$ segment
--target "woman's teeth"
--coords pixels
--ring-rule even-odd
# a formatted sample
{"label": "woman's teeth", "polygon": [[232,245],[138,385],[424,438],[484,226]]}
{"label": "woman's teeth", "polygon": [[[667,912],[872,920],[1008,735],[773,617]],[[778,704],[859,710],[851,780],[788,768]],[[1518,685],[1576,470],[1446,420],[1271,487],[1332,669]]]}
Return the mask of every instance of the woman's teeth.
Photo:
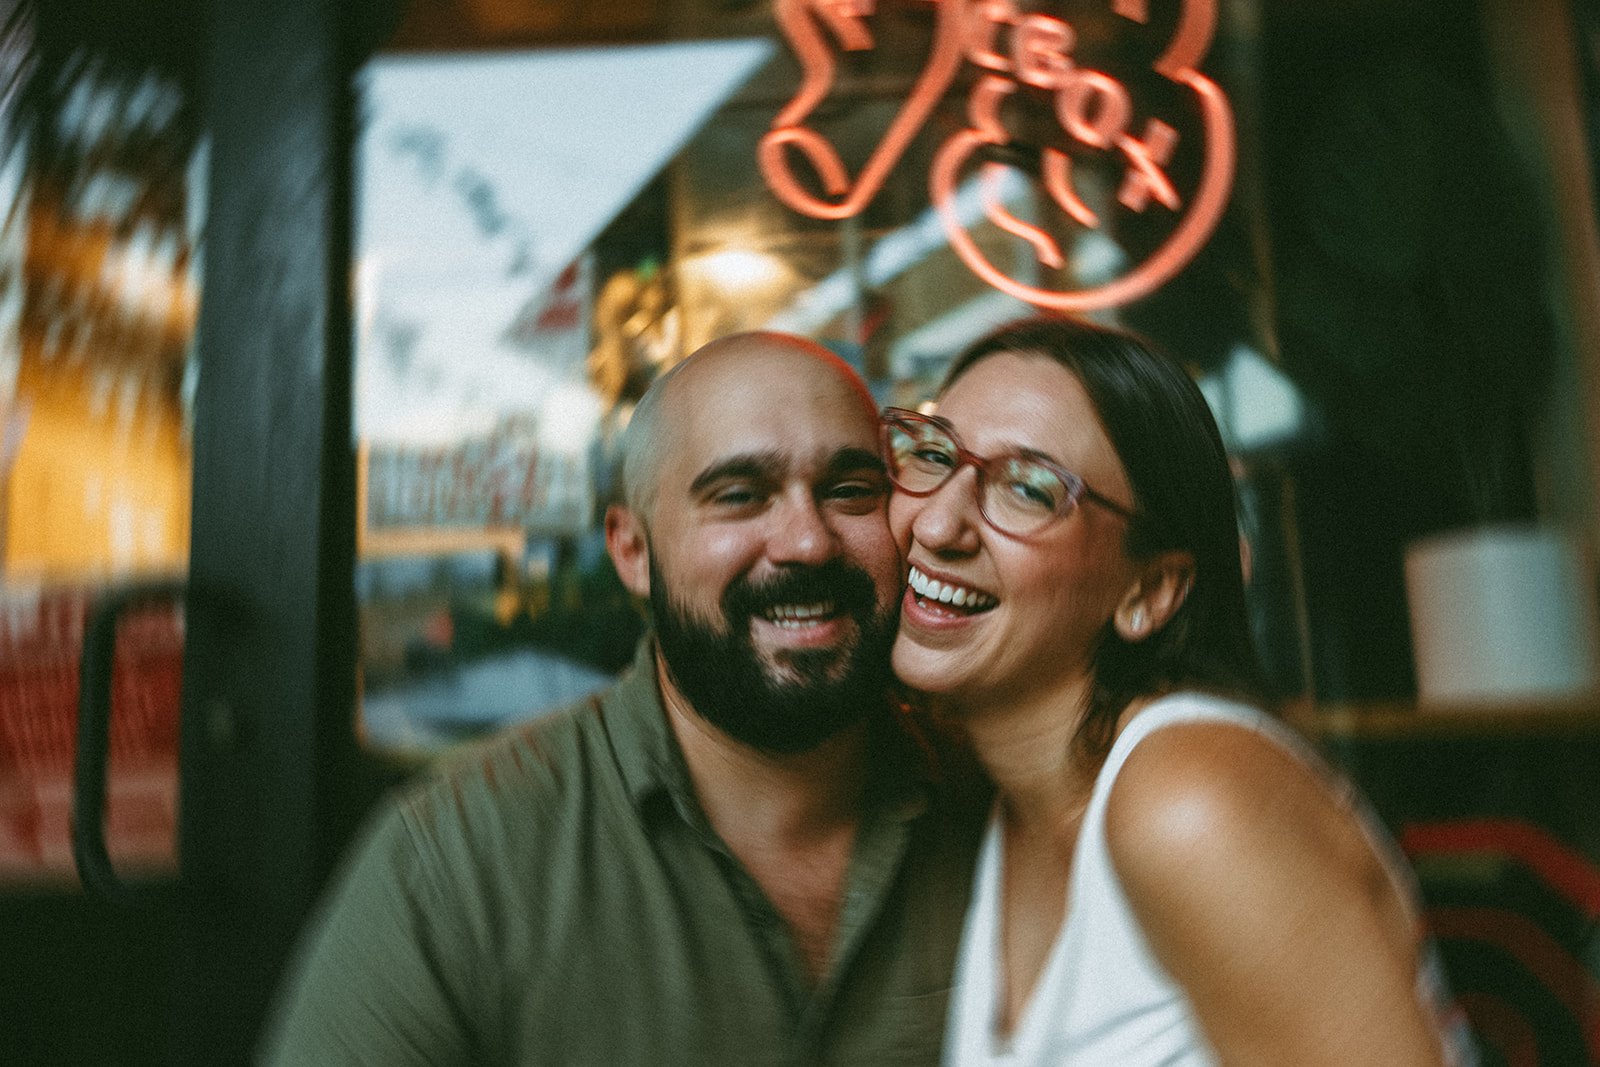
{"label": "woman's teeth", "polygon": [[942,604],[973,611],[981,611],[994,607],[998,602],[997,598],[979,591],[931,579],[912,566],[909,570],[908,583],[919,597]]}

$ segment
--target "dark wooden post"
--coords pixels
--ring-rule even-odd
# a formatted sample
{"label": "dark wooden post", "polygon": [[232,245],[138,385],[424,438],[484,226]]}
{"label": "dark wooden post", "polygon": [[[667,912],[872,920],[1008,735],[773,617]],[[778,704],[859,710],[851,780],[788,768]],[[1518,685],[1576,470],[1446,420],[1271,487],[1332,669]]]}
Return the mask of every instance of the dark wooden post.
{"label": "dark wooden post", "polygon": [[175,1058],[184,1063],[245,1063],[294,936],[340,842],[347,806],[340,790],[353,763],[355,471],[351,426],[351,81],[355,58],[344,6],[334,0],[219,1],[212,5],[206,101],[211,158],[199,334],[200,372],[195,406],[193,527],[185,675],[181,839],[186,934],[175,1015]]}

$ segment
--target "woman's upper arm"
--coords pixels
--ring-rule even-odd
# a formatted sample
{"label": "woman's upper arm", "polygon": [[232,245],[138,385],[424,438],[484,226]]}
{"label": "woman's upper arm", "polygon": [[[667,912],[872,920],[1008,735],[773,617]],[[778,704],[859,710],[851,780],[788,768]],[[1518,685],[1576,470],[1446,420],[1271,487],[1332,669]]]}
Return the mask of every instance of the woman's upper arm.
{"label": "woman's upper arm", "polygon": [[1107,811],[1107,846],[1132,908],[1158,959],[1188,995],[1204,1030],[1224,1064],[1438,1064],[1443,1054],[1429,1015],[1416,996],[1418,937],[1415,919],[1357,822],[1308,765],[1257,732],[1224,723],[1176,725],[1151,734],[1134,750],[1113,788]]}

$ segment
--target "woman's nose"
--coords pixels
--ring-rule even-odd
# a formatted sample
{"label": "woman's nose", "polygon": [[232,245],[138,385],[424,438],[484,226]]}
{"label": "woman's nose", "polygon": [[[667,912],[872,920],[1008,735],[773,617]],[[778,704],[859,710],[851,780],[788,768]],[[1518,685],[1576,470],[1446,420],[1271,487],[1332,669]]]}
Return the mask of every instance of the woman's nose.
{"label": "woman's nose", "polygon": [[977,525],[982,522],[977,497],[977,470],[965,465],[953,473],[946,482],[931,494],[920,501],[921,507],[911,526],[913,538],[928,549],[941,553],[966,554],[976,551],[979,541]]}

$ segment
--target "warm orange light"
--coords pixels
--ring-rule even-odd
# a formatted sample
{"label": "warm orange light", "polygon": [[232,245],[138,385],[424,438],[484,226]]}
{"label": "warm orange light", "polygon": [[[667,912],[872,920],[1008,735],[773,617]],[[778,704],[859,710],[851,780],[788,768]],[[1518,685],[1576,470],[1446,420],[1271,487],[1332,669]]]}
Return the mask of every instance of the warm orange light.
{"label": "warm orange light", "polygon": [[687,261],[689,268],[725,293],[747,297],[769,290],[783,281],[786,271],[783,261],[769,254],[738,247],[729,247]]}
{"label": "warm orange light", "polygon": [[[1108,74],[1078,66],[1072,55],[1077,36],[1071,24],[1044,14],[1019,12],[1015,0],[938,0],[934,48],[910,95],[854,183],[833,145],[803,124],[832,87],[836,58],[819,24],[847,51],[867,49],[875,44],[866,22],[875,13],[875,0],[777,0],[777,18],[803,66],[802,84],[793,101],[778,115],[757,151],[762,172],[778,197],[793,209],[817,218],[840,219],[857,214],[876,194],[965,58],[983,71],[968,99],[968,125],[939,146],[930,173],[931,195],[952,246],[973,271],[996,288],[1038,306],[1073,312],[1105,308],[1146,296],[1187,264],[1211,235],[1226,205],[1235,167],[1234,122],[1225,93],[1195,68],[1209,48],[1216,27],[1216,0],[1183,0],[1175,34],[1152,68],[1195,95],[1204,131],[1201,176],[1187,206],[1165,170],[1176,149],[1180,133],[1160,118],[1147,117],[1140,135],[1130,132],[1137,106],[1126,86]],[[1127,167],[1116,200],[1126,211],[1143,213],[1154,203],[1179,216],[1166,241],[1151,255],[1111,282],[1085,290],[1048,290],[1015,280],[989,262],[965,228],[954,205],[962,170],[982,150],[1004,145],[1011,139],[1000,118],[1000,104],[1021,84],[1053,93],[1056,118],[1065,133],[1084,148],[1119,154]],[[1058,269],[1066,263],[1061,247],[1045,229],[1012,216],[995,192],[1003,164],[980,160],[978,171],[986,219],[1029,244],[1039,264]],[[1040,177],[1049,200],[1085,229],[1099,229],[1103,219],[1073,189],[1071,158],[1058,148],[1044,149]],[[828,199],[810,193],[790,171],[790,149],[805,156]],[[1149,22],[1148,0],[1113,0],[1113,13],[1143,25]]]}

